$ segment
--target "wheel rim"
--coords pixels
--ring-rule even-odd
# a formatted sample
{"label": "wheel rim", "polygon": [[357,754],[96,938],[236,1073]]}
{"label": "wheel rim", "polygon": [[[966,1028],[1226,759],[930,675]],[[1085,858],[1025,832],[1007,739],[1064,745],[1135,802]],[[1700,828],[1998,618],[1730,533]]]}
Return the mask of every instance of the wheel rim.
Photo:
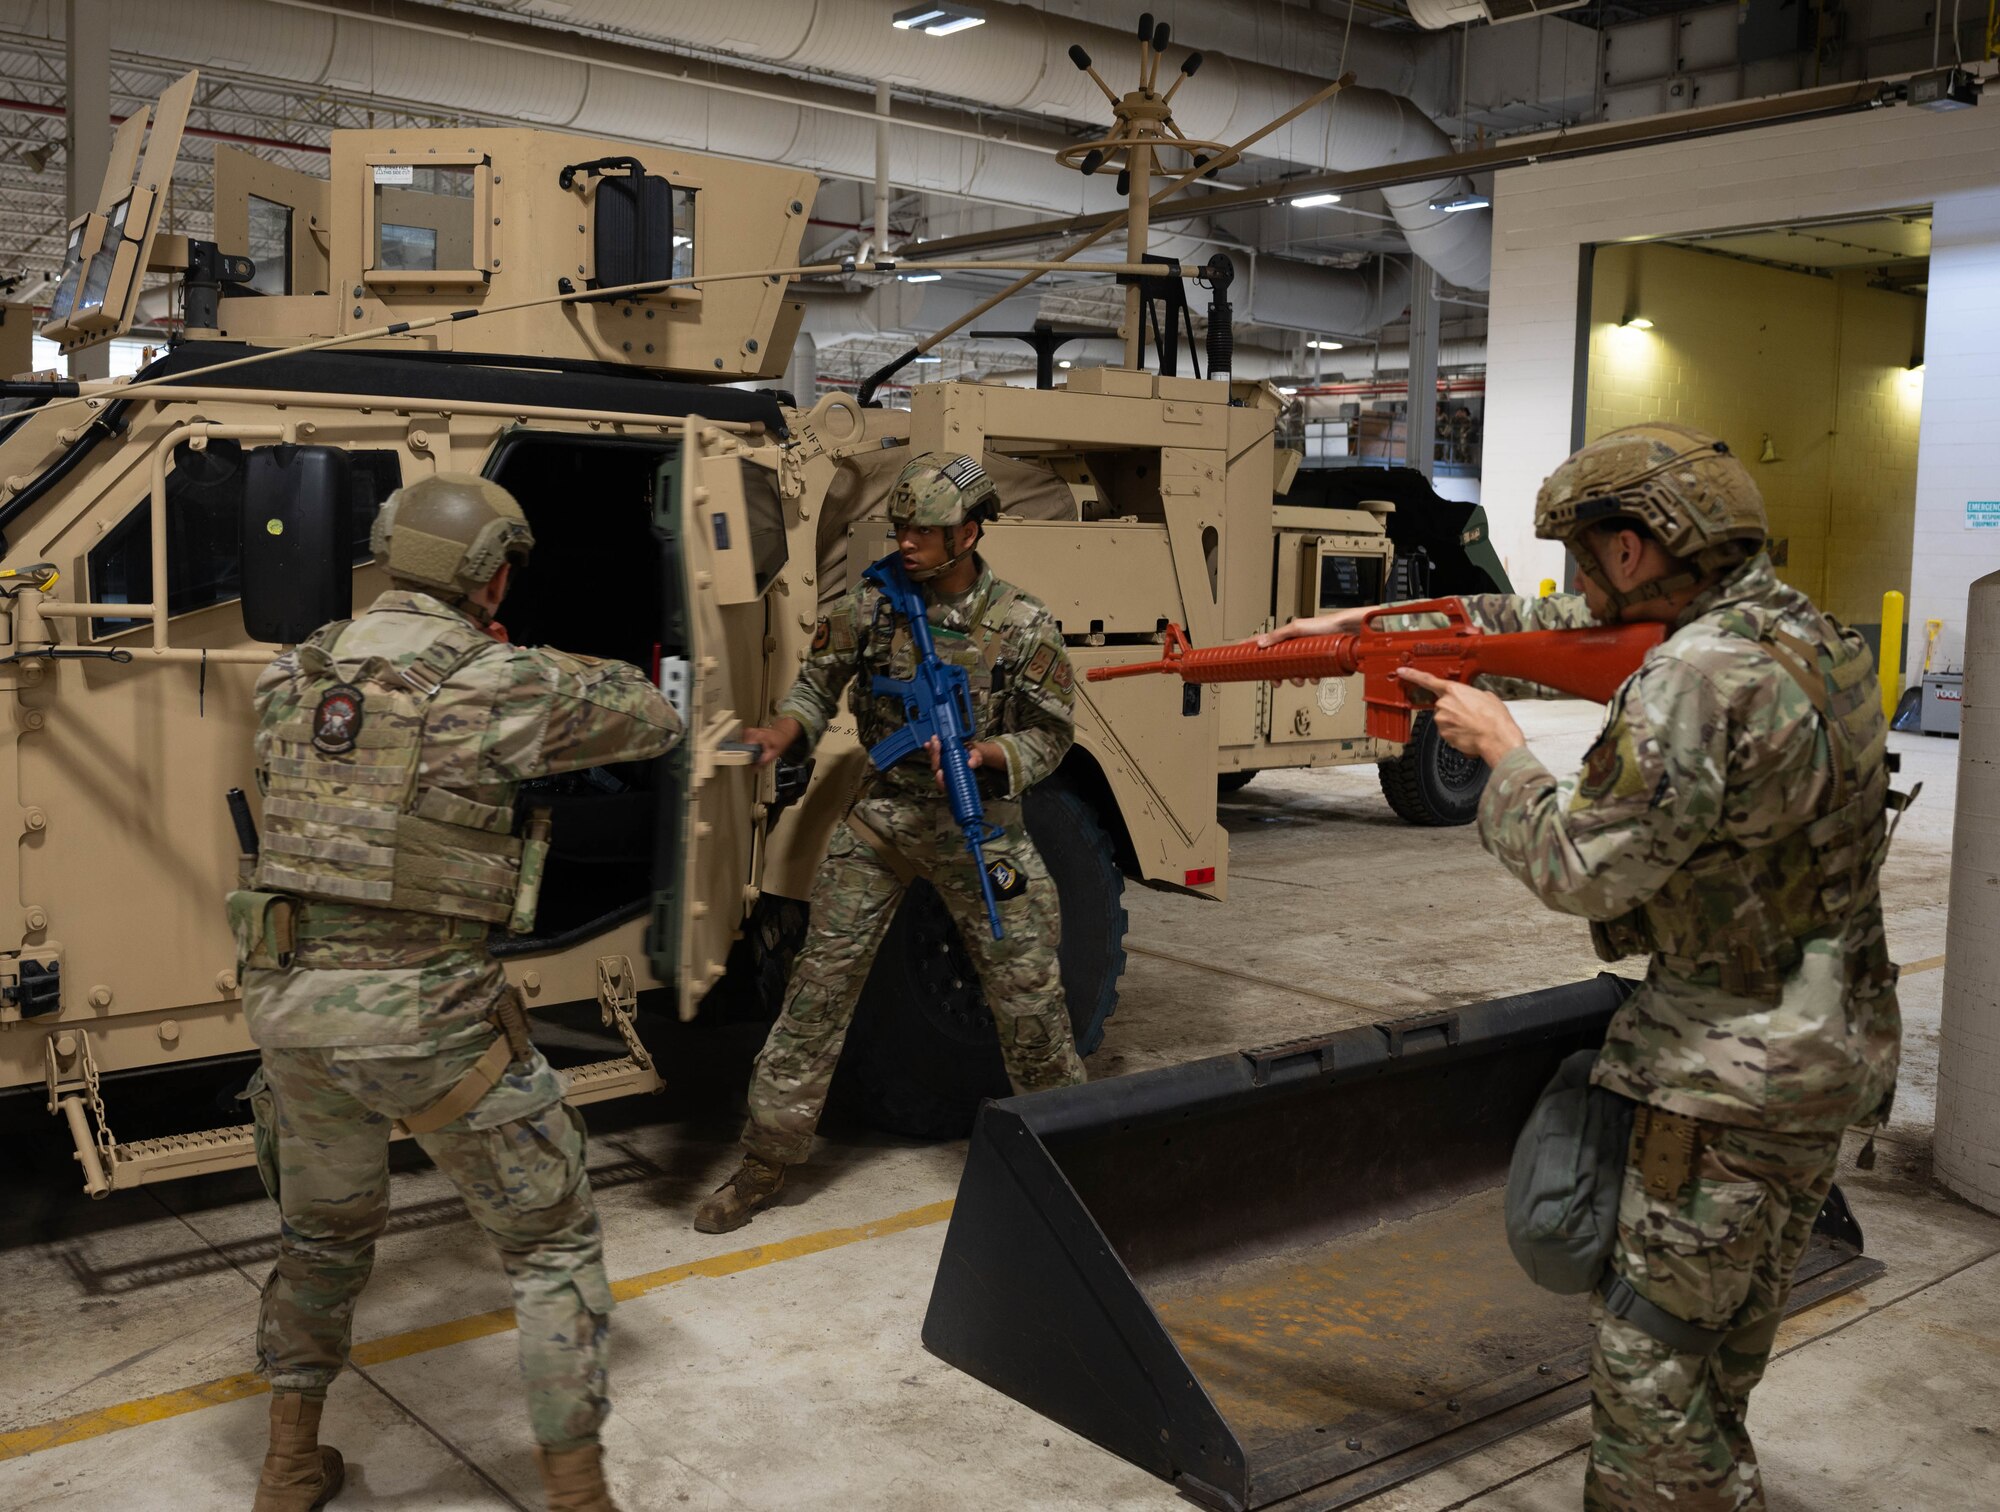
{"label": "wheel rim", "polygon": [[1453,792],[1462,792],[1483,783],[1486,765],[1477,757],[1466,755],[1440,739],[1437,760],[1437,772],[1440,781],[1445,788]]}

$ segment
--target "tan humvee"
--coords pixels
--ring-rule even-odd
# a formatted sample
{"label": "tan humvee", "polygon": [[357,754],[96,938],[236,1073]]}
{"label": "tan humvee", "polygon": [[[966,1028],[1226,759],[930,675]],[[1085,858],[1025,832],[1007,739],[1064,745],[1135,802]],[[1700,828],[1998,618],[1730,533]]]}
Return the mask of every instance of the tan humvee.
{"label": "tan humvee", "polygon": [[[0,1088],[44,1087],[94,1193],[248,1162],[246,1127],[120,1142],[116,1074],[242,1055],[250,1049],[221,902],[241,863],[223,795],[251,782],[252,684],[278,645],[367,604],[384,584],[365,547],[371,513],[393,487],[436,470],[481,470],[513,490],[533,520],[539,549],[500,614],[514,639],[649,664],[689,715],[689,740],[659,762],[550,781],[556,844],[534,934],[493,944],[533,1006],[597,1002],[626,1053],[566,1073],[579,1103],[660,1085],[632,1021],[639,993],[657,990],[688,1017],[735,965],[765,1000],[780,986],[822,852],[863,758],[851,739],[824,744],[802,800],[780,814],[804,773],[751,768],[736,731],[766,718],[804,658],[820,611],[881,547],[881,497],[913,448],[985,454],[1006,498],[985,554],[1059,616],[1079,668],[1137,656],[1172,618],[1201,643],[1243,636],[1292,614],[1381,596],[1392,556],[1379,512],[1274,505],[1280,463],[1269,391],[1118,368],[1072,371],[1066,389],[921,385],[907,413],[830,397],[804,412],[726,384],[779,374],[802,317],[791,274],[816,183],[809,173],[516,128],[336,132],[326,181],[218,152],[214,244],[157,233],[194,75],[119,130],[99,209],[76,222],[47,334],[74,350],[129,328],[147,269],[177,274],[188,321],[182,342],[137,379],[39,399],[24,385],[0,422],[0,764],[19,805],[18,864],[0,876]],[[1029,808],[1063,896],[1065,972],[1082,1043],[1095,1047],[1123,964],[1123,877],[1222,898],[1229,850],[1216,810],[1219,774],[1400,756],[1364,735],[1358,687],[1184,689],[1169,679],[1079,683],[1076,752]],[[884,949],[854,1041],[860,1099],[889,1124],[917,1131],[961,1130],[1000,1074],[976,988],[936,901],[914,896]],[[671,278],[682,283],[600,301],[556,296]]]}

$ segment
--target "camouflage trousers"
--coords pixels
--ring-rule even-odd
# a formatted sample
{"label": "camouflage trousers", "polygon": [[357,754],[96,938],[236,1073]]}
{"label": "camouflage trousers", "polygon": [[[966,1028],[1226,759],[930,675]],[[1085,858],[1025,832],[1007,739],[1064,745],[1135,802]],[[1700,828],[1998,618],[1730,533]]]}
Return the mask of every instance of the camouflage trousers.
{"label": "camouflage trousers", "polygon": [[1608,1317],[1594,1298],[1595,1341],[1591,1375],[1594,1436],[1583,1499],[1590,1512],[1629,1512],[1671,1506],[1677,1512],[1737,1512],[1766,1506],[1745,1419],[1748,1395],[1763,1375],[1795,1272],[1834,1175],[1840,1146],[1839,1135],[1768,1133],[1710,1125],[1698,1174],[1675,1200],[1648,1195],[1633,1167],[1626,1171],[1612,1266],[1643,1297],[1675,1316],[1705,1328],[1728,1328],[1722,1347],[1709,1357],[1679,1354],[1626,1320]]}
{"label": "camouflage trousers", "polygon": [[[976,870],[943,799],[863,797],[852,811],[938,889],[977,968],[996,1025],[1007,1075],[1016,1092],[1082,1083],[1086,1072],[1076,1051],[1058,966],[1059,912],[1055,887],[1024,828],[1018,803],[988,804],[989,819],[1005,828],[1005,838],[986,848],[988,861],[1014,880],[997,904],[1006,938],[992,939]],[[749,1152],[776,1163],[806,1160],[861,991],[905,888],[894,870],[845,818],[837,827],[815,884],[810,932],[798,958],[784,1007],[754,1065],[743,1143]]]}
{"label": "camouflage trousers", "polygon": [[[486,1047],[477,1044],[432,1055],[363,1059],[338,1050],[264,1049],[261,1090],[253,1083],[260,1163],[283,1217],[279,1255],[263,1290],[258,1333],[259,1364],[274,1389],[322,1396],[349,1357],[353,1314],[389,1212],[388,1150],[392,1121],[434,1105]],[[542,1447],[560,1451],[594,1443],[607,1410],[608,1321],[612,1300],[602,1260],[602,1237],[584,1166],[585,1142],[581,1117],[559,1100],[532,1113],[482,1127],[481,1109],[529,1083],[549,1081],[539,1052],[464,1117],[416,1139],[459,1194],[499,1253],[511,1283],[532,1431]]]}

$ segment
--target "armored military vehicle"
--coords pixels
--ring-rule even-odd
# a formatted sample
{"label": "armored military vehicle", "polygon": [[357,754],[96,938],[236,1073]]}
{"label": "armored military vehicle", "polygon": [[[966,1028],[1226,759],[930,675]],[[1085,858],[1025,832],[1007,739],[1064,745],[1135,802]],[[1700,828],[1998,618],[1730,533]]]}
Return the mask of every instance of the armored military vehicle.
{"label": "armored military vehicle", "polygon": [[[0,764],[20,806],[17,858],[0,889],[0,1088],[44,1087],[94,1194],[248,1161],[247,1127],[120,1140],[117,1077],[249,1052],[222,898],[242,862],[223,796],[251,783],[252,685],[275,649],[368,602],[385,583],[366,546],[372,513],[392,489],[437,470],[479,470],[512,490],[531,517],[539,547],[500,615],[511,637],[649,667],[688,717],[688,740],[659,761],[559,778],[533,796],[554,811],[553,849],[534,933],[493,942],[532,1007],[596,1002],[625,1053],[565,1073],[579,1103],[660,1085],[633,1018],[642,996],[690,1017],[718,991],[769,1012],[801,932],[814,871],[863,759],[853,742],[824,744],[811,770],[753,768],[736,731],[764,720],[805,656],[820,609],[876,553],[886,484],[913,449],[984,454],[1004,496],[986,554],[1055,611],[1079,668],[1130,655],[1177,620],[1201,643],[1247,635],[1291,614],[1379,598],[1395,567],[1383,503],[1283,501],[1290,459],[1271,443],[1276,399],[1260,387],[1145,370],[1133,334],[1124,366],[1074,369],[1061,389],[919,384],[906,412],[835,395],[796,409],[756,386],[781,372],[802,318],[798,279],[894,270],[795,265],[816,182],[810,173],[521,128],[335,132],[325,180],[218,149],[213,241],[163,234],[160,213],[195,82],[192,74],[119,128],[99,205],[76,221],[45,334],[73,352],[130,328],[148,271],[172,274],[186,322],[169,353],[128,382],[11,384],[0,424]],[[1217,783],[1259,768],[1376,761],[1401,779],[1405,811],[1433,823],[1462,819],[1484,773],[1367,738],[1356,687],[1198,689],[1079,680],[1076,750],[1027,809],[1062,896],[1064,973],[1081,1046],[1099,1043],[1124,963],[1124,880],[1221,899],[1229,868]],[[1005,1089],[985,1009],[943,909],[918,886],[879,957],[852,1045],[849,1094],[887,1126],[931,1135],[964,1131],[981,1094]]]}

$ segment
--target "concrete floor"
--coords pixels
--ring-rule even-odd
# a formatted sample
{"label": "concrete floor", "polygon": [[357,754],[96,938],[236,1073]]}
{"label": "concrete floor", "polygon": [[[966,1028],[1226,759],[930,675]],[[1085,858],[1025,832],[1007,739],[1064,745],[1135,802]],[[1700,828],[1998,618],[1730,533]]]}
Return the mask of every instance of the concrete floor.
{"label": "concrete floor", "polygon": [[[964,1148],[914,1145],[835,1125],[782,1205],[735,1236],[696,1235],[687,1215],[732,1162],[737,1103],[756,1029],[655,1032],[673,1089],[665,1099],[591,1109],[591,1164],[619,1291],[608,1455],[627,1509],[1162,1509],[1188,1506],[1167,1486],[932,1358],[917,1337]],[[256,1290],[274,1250],[272,1210],[243,1172],[88,1203],[37,1100],[0,1103],[0,1133],[12,1165],[0,1241],[0,1508],[237,1508],[248,1503],[266,1412],[249,1371]],[[1094,1078],[1172,1063],[1303,1033],[1569,981],[1598,969],[1579,924],[1543,911],[1483,855],[1471,830],[1413,831],[1391,818],[1369,769],[1263,777],[1224,807],[1234,840],[1229,904],[1131,892],[1131,967]],[[1841,1176],[1884,1276],[1789,1323],[1752,1417],[1774,1509],[1944,1509],[1992,1506],[2000,1474],[2000,1222],[1942,1194],[1928,1179],[1955,743],[1895,737],[1925,795],[1901,830],[1886,886],[1893,953],[1905,964],[1906,1078],[1880,1164]],[[394,1219],[356,1322],[360,1366],[333,1391],[326,1432],[350,1457],[343,1507],[487,1509],[541,1505],[514,1368],[502,1276],[444,1182],[418,1158],[402,1156]],[[1577,1412],[1449,1465],[1371,1502],[1386,1512],[1530,1512],[1578,1505],[1587,1420]],[[1578,761],[1600,718],[1590,705],[1520,705],[1534,745],[1557,767]]]}

